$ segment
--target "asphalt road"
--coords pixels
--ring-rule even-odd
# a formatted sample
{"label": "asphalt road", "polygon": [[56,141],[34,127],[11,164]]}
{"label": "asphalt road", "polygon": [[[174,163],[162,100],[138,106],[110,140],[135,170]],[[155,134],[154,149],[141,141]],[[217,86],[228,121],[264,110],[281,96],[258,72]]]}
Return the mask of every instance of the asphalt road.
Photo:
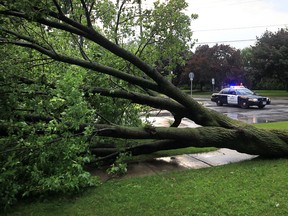
{"label": "asphalt road", "polygon": [[238,107],[232,106],[217,106],[216,103],[212,102],[209,97],[199,97],[195,96],[193,98],[202,103],[207,107],[217,111],[225,114],[231,118],[249,123],[258,123],[271,122],[284,121],[288,121],[288,98],[278,97],[280,98],[271,98],[272,103],[270,105],[266,105],[263,109],[259,109],[258,107],[251,107],[247,109],[243,109]]}

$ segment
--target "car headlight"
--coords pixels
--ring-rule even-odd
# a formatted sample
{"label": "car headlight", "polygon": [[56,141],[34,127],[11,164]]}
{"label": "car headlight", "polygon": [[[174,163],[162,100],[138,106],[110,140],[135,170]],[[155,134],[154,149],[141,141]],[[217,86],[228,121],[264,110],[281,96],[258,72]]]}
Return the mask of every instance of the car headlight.
{"label": "car headlight", "polygon": [[257,102],[259,100],[255,98],[249,98],[248,100],[250,101]]}

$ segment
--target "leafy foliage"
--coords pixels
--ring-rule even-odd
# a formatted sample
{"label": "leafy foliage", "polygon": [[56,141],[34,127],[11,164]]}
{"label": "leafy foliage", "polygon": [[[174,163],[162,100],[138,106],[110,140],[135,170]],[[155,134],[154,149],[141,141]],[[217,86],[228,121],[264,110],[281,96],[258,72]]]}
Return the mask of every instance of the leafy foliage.
{"label": "leafy foliage", "polygon": [[127,171],[127,159],[128,161],[131,157],[132,156],[128,154],[130,153],[121,153],[117,158],[113,164],[108,168],[108,174],[113,175],[122,175],[126,173]]}
{"label": "leafy foliage", "polygon": [[[30,1],[23,0],[19,1],[4,1],[0,3],[1,22],[0,37],[1,48],[0,57],[1,64],[0,85],[1,94],[0,157],[0,204],[6,207],[12,204],[22,197],[43,195],[48,193],[77,191],[81,188],[97,184],[85,169],[85,165],[101,158],[101,154],[92,155],[90,149],[104,145],[111,146],[116,150],[139,144],[135,142],[129,142],[125,139],[118,141],[112,138],[100,137],[95,131],[94,124],[136,126],[142,125],[138,115],[144,110],[142,104],[137,104],[116,95],[124,93],[129,96],[149,92],[143,83],[151,85],[151,79],[142,70],[113,52],[109,52],[112,40],[118,47],[124,47],[152,64],[162,56],[168,56],[176,63],[178,59],[170,56],[171,52],[182,50],[191,41],[190,18],[182,12],[187,5],[183,0],[175,0],[164,3],[156,2],[154,8],[142,9],[141,2],[100,0],[96,2],[91,0],[83,1]],[[120,155],[109,172],[125,172],[126,166]],[[105,37],[105,45],[97,42]],[[113,95],[110,97],[103,97],[103,93]],[[90,33],[85,32],[85,28],[90,28]],[[166,16],[174,12],[175,16]],[[17,44],[20,49],[13,49]],[[139,88],[135,83],[142,83]],[[167,22],[169,28],[164,28]],[[140,79],[136,76],[145,77]]]}
{"label": "leafy foliage", "polygon": [[[4,96],[1,102],[1,169],[0,182],[1,180],[1,187],[0,191],[1,197],[1,205],[7,206],[13,203],[18,196],[36,195],[53,192],[65,192],[77,190],[81,187],[91,186],[96,183],[90,178],[90,174],[83,169],[83,164],[89,162],[91,158],[89,154],[87,139],[89,135],[89,127],[79,135],[71,131],[78,130],[82,124],[92,120],[94,115],[93,111],[90,106],[85,100],[80,88],[83,84],[83,73],[76,72],[75,68],[53,63],[44,68],[35,66],[38,63],[46,62],[38,55],[34,56],[36,59],[26,57],[25,52],[20,52],[17,59],[13,57],[15,53],[11,50],[5,50],[6,56],[2,56],[1,63],[6,67],[1,76],[1,91]],[[57,68],[57,73],[53,72]]]}
{"label": "leafy foliage", "polygon": [[[152,46],[145,50],[145,60],[149,63],[156,63],[157,67],[163,68],[167,71],[176,71],[176,68],[185,64],[186,60],[183,56],[183,53],[186,52],[192,48],[194,44],[192,41],[192,32],[190,28],[190,20],[197,19],[198,15],[192,14],[190,18],[182,12],[188,6],[186,2],[182,0],[174,0],[166,2],[167,4],[157,1],[154,3],[155,7],[152,14],[153,15],[146,19],[144,25],[146,29],[145,35],[149,36],[147,42],[157,46]],[[164,63],[168,60],[169,64]],[[171,55],[172,52],[176,55]],[[146,59],[148,56],[151,59]],[[158,62],[154,60],[158,60]]]}
{"label": "leafy foliage", "polygon": [[[271,83],[271,81],[282,85],[282,88],[286,87],[288,91],[288,60],[287,62],[288,56],[288,33],[287,29],[280,29],[276,32],[272,32],[266,31],[262,36],[257,39],[257,43],[252,49],[252,53],[253,57],[251,63],[251,65],[256,69],[255,75],[258,80],[262,80],[262,87],[268,84],[269,86]],[[270,87],[277,88],[277,84]]]}

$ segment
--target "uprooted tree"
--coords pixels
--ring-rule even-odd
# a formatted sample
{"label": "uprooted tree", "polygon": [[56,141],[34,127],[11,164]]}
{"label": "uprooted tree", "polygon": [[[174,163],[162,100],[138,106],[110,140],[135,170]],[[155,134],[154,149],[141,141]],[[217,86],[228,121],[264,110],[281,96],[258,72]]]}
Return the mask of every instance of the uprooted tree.
{"label": "uprooted tree", "polygon": [[[82,0],[76,1],[52,1],[23,0],[21,1],[4,1],[0,4],[1,24],[0,32],[1,56],[1,125],[0,129],[1,137],[1,203],[8,205],[14,201],[19,194],[23,196],[54,191],[67,191],[93,184],[88,173],[84,171],[83,165],[112,164],[121,153],[128,153],[132,155],[148,154],[156,151],[189,147],[206,147],[229,148],[241,152],[269,157],[286,157],[288,153],[288,132],[280,130],[263,130],[229,118],[212,110],[207,109],[177,88],[157,69],[158,59],[170,59],[171,67],[179,60],[176,54],[188,49],[186,44],[191,38],[189,27],[190,19],[181,12],[187,5],[183,0],[172,0],[163,4],[156,2],[153,10],[142,8],[141,1],[97,1]],[[155,127],[149,124],[143,124],[139,119],[139,113],[150,113],[148,108],[168,110],[175,119],[170,127]],[[202,126],[197,128],[178,128],[183,118],[187,118]]]}

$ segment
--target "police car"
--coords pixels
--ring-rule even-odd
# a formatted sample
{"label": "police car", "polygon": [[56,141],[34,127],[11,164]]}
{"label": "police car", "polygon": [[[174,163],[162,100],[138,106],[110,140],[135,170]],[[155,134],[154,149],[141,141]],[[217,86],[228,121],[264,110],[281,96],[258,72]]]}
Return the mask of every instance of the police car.
{"label": "police car", "polygon": [[271,103],[271,100],[267,97],[263,97],[255,94],[255,93],[248,89],[243,86],[230,86],[232,87],[222,89],[219,93],[216,93],[212,94],[211,101],[216,102],[217,106],[221,106],[225,104],[232,105],[236,105],[241,107],[242,108],[247,108],[250,106],[257,106],[260,108],[264,108],[266,104],[267,105]]}

